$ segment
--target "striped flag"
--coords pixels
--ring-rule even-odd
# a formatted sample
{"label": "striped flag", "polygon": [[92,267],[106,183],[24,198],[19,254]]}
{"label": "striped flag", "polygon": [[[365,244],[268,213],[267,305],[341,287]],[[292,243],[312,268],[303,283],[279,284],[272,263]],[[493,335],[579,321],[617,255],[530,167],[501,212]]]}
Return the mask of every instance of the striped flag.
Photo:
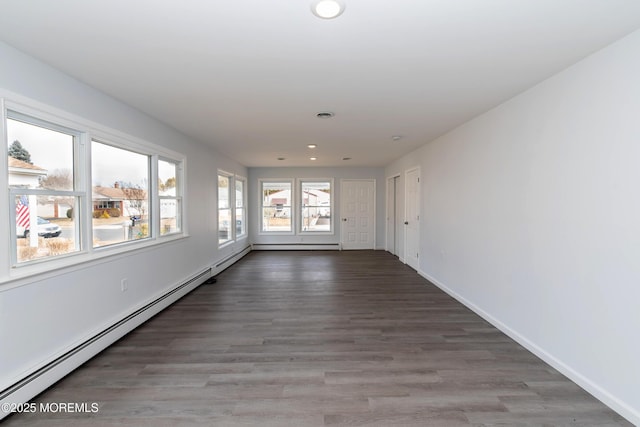
{"label": "striped flag", "polygon": [[30,223],[30,218],[29,211],[28,200],[27,196],[23,195],[18,201],[16,207],[16,221],[17,225],[25,229],[29,227]]}

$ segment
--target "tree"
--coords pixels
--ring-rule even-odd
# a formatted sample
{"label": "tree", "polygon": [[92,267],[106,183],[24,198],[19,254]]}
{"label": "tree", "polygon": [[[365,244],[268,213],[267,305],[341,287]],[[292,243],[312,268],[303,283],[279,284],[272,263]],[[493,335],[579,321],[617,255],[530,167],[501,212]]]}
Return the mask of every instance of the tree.
{"label": "tree", "polygon": [[[40,187],[51,190],[73,190],[73,176],[71,170],[67,169],[56,169],[52,172],[47,174],[44,178],[40,178]],[[54,216],[59,217],[59,207],[60,203],[70,206],[72,210],[75,205],[75,197],[56,197],[53,199],[54,211]]]}
{"label": "tree", "polygon": [[67,169],[56,169],[45,177],[40,180],[40,186],[47,189],[56,190],[73,190],[73,179],[71,170]]}
{"label": "tree", "polygon": [[31,157],[30,153],[24,148],[18,140],[15,140],[11,145],[8,150],[8,154],[9,156],[27,163],[32,164]]}
{"label": "tree", "polygon": [[170,177],[164,183],[159,177],[158,180],[158,187],[159,191],[164,192],[176,187],[176,178],[174,177]]}
{"label": "tree", "polygon": [[165,188],[166,189],[175,188],[176,186],[176,178],[174,177],[169,177],[164,184]]}
{"label": "tree", "polygon": [[128,202],[122,206],[126,209],[129,216],[137,216],[144,217],[146,214],[147,202],[147,191],[139,186],[134,186],[130,183],[121,182],[120,187],[124,196],[124,200]]}

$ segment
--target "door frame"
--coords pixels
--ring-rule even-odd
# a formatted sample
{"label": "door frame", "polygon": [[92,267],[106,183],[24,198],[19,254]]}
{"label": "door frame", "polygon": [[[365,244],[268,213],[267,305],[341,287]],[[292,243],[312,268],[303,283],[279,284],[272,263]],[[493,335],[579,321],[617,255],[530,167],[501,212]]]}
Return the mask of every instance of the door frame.
{"label": "door frame", "polygon": [[[404,191],[404,202],[405,206],[404,213],[404,219],[405,223],[404,232],[404,263],[415,269],[417,271],[419,271],[420,240],[420,223],[421,189],[421,169],[419,165],[405,170],[404,175],[405,180]],[[416,260],[416,266],[411,265],[409,253],[414,253],[408,251],[409,239],[407,238],[408,232],[408,221],[414,221],[407,217],[409,213],[407,208],[412,199],[416,204],[416,218],[414,219],[416,224],[415,233],[417,237]],[[409,192],[409,185],[410,185],[408,177],[414,170],[417,174],[416,196],[410,199]]]}
{"label": "door frame", "polygon": [[[399,257],[400,248],[399,247],[399,237],[402,227],[398,227],[398,218],[400,217],[400,213],[398,195],[398,185],[400,181],[401,174],[395,174],[395,175],[388,177],[386,181],[387,188],[386,194],[387,198],[386,209],[385,236],[385,250],[394,255]],[[391,189],[393,189],[393,200],[390,199]],[[393,230],[393,235],[390,236],[390,230],[391,226]],[[389,241],[391,236],[393,241]]]}

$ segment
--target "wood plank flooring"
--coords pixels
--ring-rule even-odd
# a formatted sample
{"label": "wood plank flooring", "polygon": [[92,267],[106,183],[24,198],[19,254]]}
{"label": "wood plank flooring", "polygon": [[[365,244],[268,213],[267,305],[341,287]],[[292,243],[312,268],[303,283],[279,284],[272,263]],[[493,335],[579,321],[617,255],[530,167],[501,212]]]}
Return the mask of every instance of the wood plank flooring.
{"label": "wood plank flooring", "polygon": [[6,426],[354,426],[627,426],[631,425],[589,394],[387,253],[379,251],[253,252],[218,276],[218,283],[202,286],[130,334],[36,398],[33,402],[98,402],[97,413],[42,413],[13,415],[6,420]]}

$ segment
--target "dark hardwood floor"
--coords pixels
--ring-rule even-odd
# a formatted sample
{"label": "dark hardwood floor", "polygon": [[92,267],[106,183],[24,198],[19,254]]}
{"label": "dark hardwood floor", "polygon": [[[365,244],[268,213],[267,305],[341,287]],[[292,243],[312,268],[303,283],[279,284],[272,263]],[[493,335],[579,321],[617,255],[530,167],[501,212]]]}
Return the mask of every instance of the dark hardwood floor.
{"label": "dark hardwood floor", "polygon": [[253,252],[218,276],[218,283],[202,286],[130,334],[36,398],[33,402],[98,402],[99,412],[88,414],[16,414],[6,420],[6,426],[312,426],[351,425],[404,426],[624,426],[631,425],[589,394],[387,253],[379,251],[312,252]]}

